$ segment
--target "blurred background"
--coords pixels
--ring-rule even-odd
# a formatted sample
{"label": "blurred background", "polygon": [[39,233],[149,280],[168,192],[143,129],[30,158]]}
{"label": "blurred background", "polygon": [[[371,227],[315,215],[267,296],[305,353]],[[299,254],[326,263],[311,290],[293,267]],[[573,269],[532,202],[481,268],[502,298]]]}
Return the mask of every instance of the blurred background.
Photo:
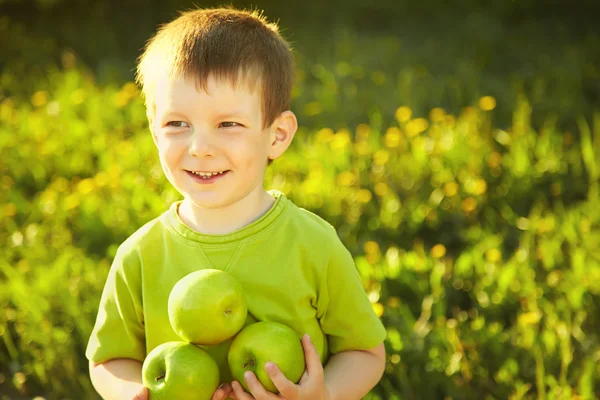
{"label": "blurred background", "polygon": [[[232,1],[234,6],[261,9],[270,20],[276,20],[296,51],[298,77],[293,104],[301,125],[290,151],[268,169],[267,184],[334,224],[353,255],[374,309],[388,328],[386,374],[368,399],[590,399],[600,397],[600,20],[600,2],[593,0],[435,1],[362,0]],[[98,399],[89,381],[84,350],[96,316],[99,296],[116,248],[125,238],[180,198],[163,176],[146,123],[144,104],[132,79],[136,57],[156,26],[177,16],[178,11],[199,6],[219,6],[219,2],[172,0],[0,0],[0,399]]]}

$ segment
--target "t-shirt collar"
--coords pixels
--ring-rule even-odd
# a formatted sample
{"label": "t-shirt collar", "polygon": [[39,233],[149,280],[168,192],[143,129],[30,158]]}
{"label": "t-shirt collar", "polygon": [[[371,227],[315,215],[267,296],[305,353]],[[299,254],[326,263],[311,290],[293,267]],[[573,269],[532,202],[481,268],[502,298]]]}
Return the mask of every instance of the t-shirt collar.
{"label": "t-shirt collar", "polygon": [[274,197],[275,201],[269,210],[257,220],[246,226],[238,230],[228,234],[220,235],[205,234],[194,231],[183,222],[179,216],[177,211],[182,202],[181,200],[173,203],[165,214],[163,214],[163,220],[167,227],[175,234],[190,241],[207,244],[221,244],[239,241],[249,238],[264,230],[275,222],[283,212],[290,202],[283,193],[277,190],[270,190],[269,193]]}

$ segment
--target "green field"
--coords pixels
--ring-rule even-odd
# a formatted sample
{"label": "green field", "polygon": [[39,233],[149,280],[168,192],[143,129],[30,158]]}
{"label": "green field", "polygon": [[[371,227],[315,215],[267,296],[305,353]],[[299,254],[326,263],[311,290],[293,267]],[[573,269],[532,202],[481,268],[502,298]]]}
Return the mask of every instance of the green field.
{"label": "green field", "polygon": [[[353,254],[369,298],[388,329],[386,373],[370,399],[591,399],[600,397],[600,53],[600,34],[585,30],[574,31],[550,19],[514,26],[483,12],[459,16],[443,13],[424,15],[416,13],[395,30],[335,26],[320,42],[314,30],[307,30],[305,45],[300,21],[287,27],[297,47],[298,77],[293,103],[301,127],[289,152],[269,167],[266,186],[281,190],[294,201],[330,221]],[[150,134],[139,89],[130,81],[136,54],[117,52],[88,54],[75,38],[67,47],[61,37],[41,40],[41,33],[16,17],[0,17],[0,201],[0,398],[97,399],[88,377],[84,349],[94,321],[101,289],[118,245],[136,229],[165,210],[179,196],[163,176]]]}

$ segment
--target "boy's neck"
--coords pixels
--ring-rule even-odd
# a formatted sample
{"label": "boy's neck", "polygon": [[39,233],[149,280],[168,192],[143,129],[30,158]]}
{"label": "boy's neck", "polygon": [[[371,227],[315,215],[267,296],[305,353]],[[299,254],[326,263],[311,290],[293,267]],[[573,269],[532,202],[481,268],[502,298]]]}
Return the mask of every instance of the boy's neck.
{"label": "boy's neck", "polygon": [[225,235],[239,230],[257,220],[265,214],[272,206],[275,200],[264,188],[260,188],[257,192],[253,192],[239,201],[226,207],[215,209],[210,209],[197,207],[189,199],[184,199],[178,209],[178,213],[180,218],[186,226],[195,231],[203,234],[214,235]]}

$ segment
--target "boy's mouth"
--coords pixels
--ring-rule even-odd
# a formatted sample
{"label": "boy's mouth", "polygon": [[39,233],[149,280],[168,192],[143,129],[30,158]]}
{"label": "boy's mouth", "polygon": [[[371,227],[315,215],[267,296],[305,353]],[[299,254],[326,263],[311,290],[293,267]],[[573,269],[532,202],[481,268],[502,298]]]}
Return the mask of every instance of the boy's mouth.
{"label": "boy's mouth", "polygon": [[211,183],[221,178],[227,174],[230,170],[216,171],[195,171],[185,170],[186,173],[195,180],[204,183]]}

